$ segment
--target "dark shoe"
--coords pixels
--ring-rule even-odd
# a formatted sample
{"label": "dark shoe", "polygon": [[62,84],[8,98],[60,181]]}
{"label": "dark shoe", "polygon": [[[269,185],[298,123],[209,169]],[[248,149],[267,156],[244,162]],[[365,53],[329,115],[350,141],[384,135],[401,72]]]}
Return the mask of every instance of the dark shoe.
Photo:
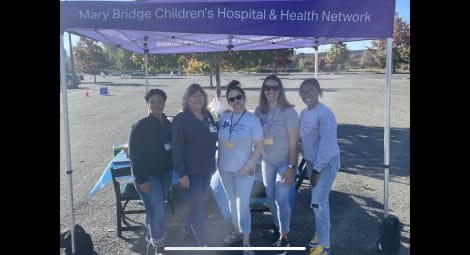
{"label": "dark shoe", "polygon": [[224,242],[227,245],[231,245],[242,241],[242,234],[240,233],[235,232],[231,232],[230,234],[225,237]]}
{"label": "dark shoe", "polygon": [[[290,247],[290,243],[285,239],[280,239],[282,240],[278,240],[274,243],[273,244],[274,247]],[[287,255],[287,250],[282,250],[284,251],[280,250],[282,251],[276,251],[275,255]]]}
{"label": "dark shoe", "polygon": [[271,240],[277,240],[275,241],[279,240],[280,235],[279,228],[277,226],[273,226],[275,227],[269,231],[272,233],[272,237],[273,239]]}
{"label": "dark shoe", "polygon": [[155,255],[164,255],[166,254],[164,248],[165,246],[161,244],[162,245],[158,245],[155,250]]}

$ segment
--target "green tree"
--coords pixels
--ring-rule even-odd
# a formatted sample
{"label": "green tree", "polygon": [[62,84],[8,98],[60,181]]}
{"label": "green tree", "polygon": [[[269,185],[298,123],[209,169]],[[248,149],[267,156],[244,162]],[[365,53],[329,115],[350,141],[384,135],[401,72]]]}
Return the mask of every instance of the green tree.
{"label": "green tree", "polygon": [[114,70],[119,69],[118,64],[119,59],[118,58],[118,54],[119,48],[115,46],[112,46],[104,44],[103,47],[103,52],[105,56],[105,65],[104,69],[107,70],[111,71]]}
{"label": "green tree", "polygon": [[[410,64],[410,25],[404,21],[401,17],[398,16],[398,13],[395,13],[394,27],[392,49],[392,66],[394,74],[397,68],[402,64]],[[376,40],[372,42],[372,49],[376,50],[375,56],[380,68],[385,68],[386,62],[386,40]]]}
{"label": "green tree", "polygon": [[119,70],[124,73],[130,74],[135,68],[135,66],[133,62],[132,61],[132,53],[121,48],[120,47],[117,51],[117,61],[116,65]]}
{"label": "green tree", "polygon": [[336,44],[332,45],[327,53],[326,59],[326,63],[330,65],[335,66],[337,71],[344,69],[344,64],[346,64],[349,60],[350,56],[350,52],[347,48],[346,44],[340,41]]}

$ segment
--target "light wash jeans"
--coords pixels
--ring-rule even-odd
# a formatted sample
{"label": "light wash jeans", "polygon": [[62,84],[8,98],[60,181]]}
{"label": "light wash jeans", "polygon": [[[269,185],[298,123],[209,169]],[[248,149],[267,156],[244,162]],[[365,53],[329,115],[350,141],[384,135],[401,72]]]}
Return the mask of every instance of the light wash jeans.
{"label": "light wash jeans", "polygon": [[223,218],[224,219],[230,219],[231,215],[229,207],[228,200],[226,193],[224,189],[220,174],[220,170],[216,170],[212,176],[211,175],[210,186],[211,190],[215,200],[216,200],[218,207]]}
{"label": "light wash jeans", "polygon": [[165,209],[165,200],[169,190],[172,180],[172,170],[165,175],[161,177],[150,176],[149,181],[151,186],[151,190],[148,194],[142,191],[139,187],[140,183],[134,182],[136,190],[144,204],[146,212],[146,226],[150,233],[151,237],[151,241],[152,245],[156,247],[159,244],[164,243],[165,239],[164,217]]}
{"label": "light wash jeans", "polygon": [[281,233],[288,233],[290,230],[290,223],[292,211],[291,204],[291,194],[292,185],[295,185],[293,180],[291,186],[285,186],[282,179],[282,175],[288,168],[288,161],[278,166],[274,166],[267,162],[262,159],[262,173],[263,183],[265,187],[268,203],[271,212],[273,216],[274,223]]}
{"label": "light wash jeans", "polygon": [[186,219],[185,225],[187,229],[191,225],[195,233],[199,246],[207,246],[208,244],[207,232],[205,224],[206,213],[205,210],[205,203],[209,189],[210,181],[212,173],[208,174],[200,175],[188,175],[190,182],[190,187],[187,191],[187,196],[189,204],[189,213]]}
{"label": "light wash jeans", "polygon": [[[339,168],[340,168],[340,157],[338,156],[329,160],[328,166],[320,172],[320,177],[315,187],[311,188],[311,208],[313,209],[315,217],[315,228],[318,239],[318,245],[330,245],[330,233],[331,225],[330,218],[329,195],[334,181]],[[307,160],[307,167],[308,177],[310,178],[313,168],[313,162]],[[313,206],[318,204],[318,207]]]}
{"label": "light wash jeans", "polygon": [[232,219],[232,224],[240,229],[240,232],[244,234],[251,234],[251,214],[249,205],[251,197],[251,193],[254,181],[254,175],[241,176],[237,173],[225,171],[220,171],[222,182],[227,197]]}

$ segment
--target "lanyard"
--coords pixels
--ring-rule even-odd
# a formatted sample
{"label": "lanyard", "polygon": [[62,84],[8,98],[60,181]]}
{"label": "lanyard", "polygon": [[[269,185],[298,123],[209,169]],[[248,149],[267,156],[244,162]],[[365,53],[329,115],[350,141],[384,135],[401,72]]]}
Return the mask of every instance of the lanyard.
{"label": "lanyard", "polygon": [[[275,113],[277,109],[277,104],[273,111],[271,118],[272,119],[268,122],[267,120],[268,131],[271,131],[272,123]],[[267,117],[268,119],[269,115],[269,113]]]}
{"label": "lanyard", "polygon": [[237,121],[232,127],[233,119],[233,112],[232,112],[230,125],[229,130],[229,140],[231,140],[231,136],[232,132],[233,131],[235,127],[242,118],[246,112],[246,110],[244,110],[244,111],[240,117],[240,119],[239,117]]}

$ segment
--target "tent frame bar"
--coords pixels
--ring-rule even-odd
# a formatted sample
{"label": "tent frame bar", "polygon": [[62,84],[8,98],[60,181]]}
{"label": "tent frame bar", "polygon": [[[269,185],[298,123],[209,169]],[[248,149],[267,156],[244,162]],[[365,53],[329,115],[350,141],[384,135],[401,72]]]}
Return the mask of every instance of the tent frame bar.
{"label": "tent frame bar", "polygon": [[68,177],[69,195],[69,206],[71,222],[71,234],[72,254],[75,254],[75,224],[73,204],[73,196],[72,177],[73,169],[72,171],[71,152],[69,130],[68,106],[67,95],[67,91],[65,69],[65,51],[64,44],[63,31],[60,35],[60,77],[61,83],[62,101],[63,111],[64,125],[64,129],[66,157],[67,168],[66,173]]}

